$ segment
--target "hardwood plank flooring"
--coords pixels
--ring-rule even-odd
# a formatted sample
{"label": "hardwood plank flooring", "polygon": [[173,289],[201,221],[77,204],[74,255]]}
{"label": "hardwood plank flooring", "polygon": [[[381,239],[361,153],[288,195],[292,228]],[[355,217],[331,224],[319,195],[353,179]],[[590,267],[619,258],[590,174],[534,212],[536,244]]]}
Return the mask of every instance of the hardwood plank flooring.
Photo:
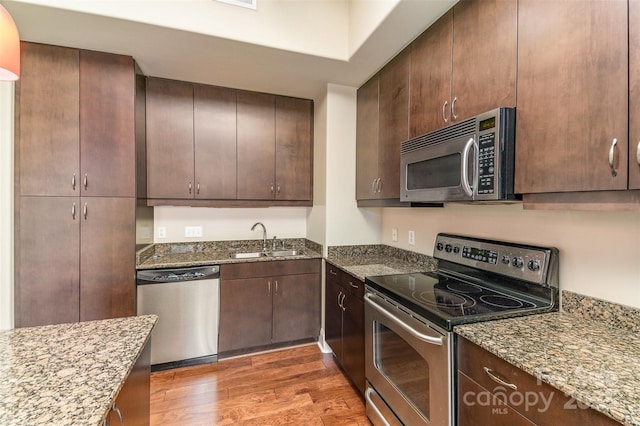
{"label": "hardwood plank flooring", "polygon": [[363,401],[345,377],[330,354],[323,354],[315,343],[303,346],[227,359],[220,362],[151,373],[151,425],[175,426],[246,425],[295,425],[316,426],[371,425],[366,416]]}

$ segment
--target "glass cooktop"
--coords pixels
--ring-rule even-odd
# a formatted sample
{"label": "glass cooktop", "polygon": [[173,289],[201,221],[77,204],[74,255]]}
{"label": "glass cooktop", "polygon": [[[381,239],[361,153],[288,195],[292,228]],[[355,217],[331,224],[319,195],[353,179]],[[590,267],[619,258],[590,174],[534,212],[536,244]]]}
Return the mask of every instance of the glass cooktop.
{"label": "glass cooktop", "polygon": [[554,309],[553,303],[548,300],[538,299],[530,295],[522,294],[495,286],[466,281],[437,272],[416,273],[366,277],[366,284],[374,290],[404,306],[447,330],[452,330],[454,325],[540,312]]}

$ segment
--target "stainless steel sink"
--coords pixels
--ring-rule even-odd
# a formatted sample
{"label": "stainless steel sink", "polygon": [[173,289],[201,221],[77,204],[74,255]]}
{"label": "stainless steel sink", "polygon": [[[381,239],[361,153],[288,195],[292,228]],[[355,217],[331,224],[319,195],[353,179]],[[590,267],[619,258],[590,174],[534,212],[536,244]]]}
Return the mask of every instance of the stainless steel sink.
{"label": "stainless steel sink", "polygon": [[240,259],[253,258],[257,258],[265,256],[267,256],[267,253],[263,252],[241,252],[239,253],[231,253],[230,256],[231,258]]}
{"label": "stainless steel sink", "polygon": [[287,250],[277,250],[270,252],[270,255],[275,257],[286,256],[296,256],[302,254],[301,250],[296,250],[291,249]]}

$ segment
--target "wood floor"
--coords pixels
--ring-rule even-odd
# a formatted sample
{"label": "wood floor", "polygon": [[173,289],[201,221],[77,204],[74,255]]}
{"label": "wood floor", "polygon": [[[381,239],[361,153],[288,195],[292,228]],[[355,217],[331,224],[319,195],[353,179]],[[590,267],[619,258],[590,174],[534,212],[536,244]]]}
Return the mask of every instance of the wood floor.
{"label": "wood floor", "polygon": [[152,373],[151,380],[151,425],[178,426],[204,425],[371,425],[366,417],[364,403],[343,375],[330,354],[323,354],[315,344],[294,348],[224,360],[216,363]]}

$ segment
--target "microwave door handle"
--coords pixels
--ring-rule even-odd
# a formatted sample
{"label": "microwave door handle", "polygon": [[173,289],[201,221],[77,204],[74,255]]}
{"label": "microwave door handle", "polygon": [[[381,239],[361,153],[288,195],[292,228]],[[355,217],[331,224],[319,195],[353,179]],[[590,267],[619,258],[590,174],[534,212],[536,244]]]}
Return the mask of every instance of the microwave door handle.
{"label": "microwave door handle", "polygon": [[467,142],[463,150],[462,156],[461,169],[461,180],[462,188],[466,195],[472,198],[474,194],[472,188],[469,184],[468,167],[468,162],[469,152],[475,144],[475,140],[472,136]]}

